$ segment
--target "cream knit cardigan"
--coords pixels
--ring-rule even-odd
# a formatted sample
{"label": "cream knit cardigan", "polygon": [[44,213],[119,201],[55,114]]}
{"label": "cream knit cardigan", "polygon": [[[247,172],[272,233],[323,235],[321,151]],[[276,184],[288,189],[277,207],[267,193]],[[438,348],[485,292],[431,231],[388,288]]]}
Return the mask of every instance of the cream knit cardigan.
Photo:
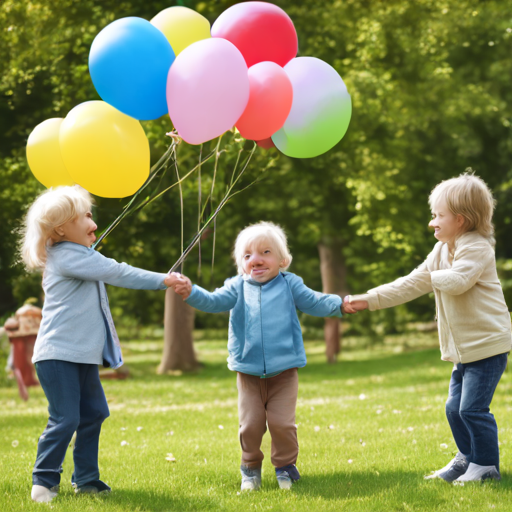
{"label": "cream knit cardigan", "polygon": [[383,285],[371,290],[367,294],[351,296],[351,300],[367,300],[371,311],[391,307],[408,302],[420,296],[431,292],[435,294],[439,336],[442,359],[456,363],[469,363],[510,351],[512,339],[510,314],[505,303],[503,292],[497,274],[494,249],[486,238],[473,231],[461,235],[456,241],[454,250],[451,254],[446,243],[438,242],[425,261],[410,274],[391,283]]}

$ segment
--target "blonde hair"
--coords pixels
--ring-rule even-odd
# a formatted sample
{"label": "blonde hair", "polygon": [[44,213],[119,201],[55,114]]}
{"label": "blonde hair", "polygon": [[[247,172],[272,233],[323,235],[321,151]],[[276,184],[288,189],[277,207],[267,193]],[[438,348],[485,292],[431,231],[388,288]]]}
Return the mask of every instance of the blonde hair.
{"label": "blonde hair", "polygon": [[257,244],[261,244],[265,240],[276,252],[279,259],[283,261],[283,265],[280,269],[285,270],[289,267],[292,261],[292,256],[288,248],[286,235],[281,227],[271,222],[259,222],[259,223],[251,225],[243,229],[237,237],[234,248],[233,255],[238,271],[240,275],[244,274],[243,265],[243,259],[247,249]]}
{"label": "blonde hair", "polygon": [[492,245],[495,245],[494,232],[494,227],[492,223],[492,218],[496,202],[487,184],[479,177],[474,175],[472,170],[469,167],[466,172],[455,178],[443,181],[436,186],[432,191],[429,198],[430,207],[434,208],[440,201],[444,200],[448,208],[453,215],[461,214],[464,219],[464,232],[475,231],[489,240]]}
{"label": "blonde hair", "polygon": [[91,208],[93,200],[89,193],[78,185],[51,188],[40,194],[31,205],[24,219],[23,227],[21,232],[22,236],[20,247],[21,258],[28,270],[42,269],[46,266],[47,252],[47,247],[57,235],[55,229],[69,221],[75,219],[80,215],[87,213]]}

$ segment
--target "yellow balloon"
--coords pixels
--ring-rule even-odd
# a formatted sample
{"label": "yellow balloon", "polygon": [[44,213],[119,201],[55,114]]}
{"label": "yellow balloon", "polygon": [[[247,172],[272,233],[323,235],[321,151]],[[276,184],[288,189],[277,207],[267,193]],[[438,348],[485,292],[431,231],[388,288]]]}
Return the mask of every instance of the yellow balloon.
{"label": "yellow balloon", "polygon": [[73,185],[74,182],[65,166],[61,153],[59,138],[59,133],[63,118],[51,118],[37,125],[28,137],[26,149],[27,161],[32,172],[38,181],[48,188],[65,185]]}
{"label": "yellow balloon", "polygon": [[191,44],[197,41],[210,38],[210,24],[207,19],[195,11],[186,7],[180,6],[174,6],[165,9],[152,18],[150,22],[164,34],[171,45],[176,56],[184,49]]}
{"label": "yellow balloon", "polygon": [[60,142],[63,159],[72,178],[81,186],[93,194],[102,197],[121,198],[134,194],[149,176],[150,158],[149,142],[141,125],[137,120],[122,113],[110,105],[102,101],[90,101],[78,105],[69,112],[62,124],[60,132]]}

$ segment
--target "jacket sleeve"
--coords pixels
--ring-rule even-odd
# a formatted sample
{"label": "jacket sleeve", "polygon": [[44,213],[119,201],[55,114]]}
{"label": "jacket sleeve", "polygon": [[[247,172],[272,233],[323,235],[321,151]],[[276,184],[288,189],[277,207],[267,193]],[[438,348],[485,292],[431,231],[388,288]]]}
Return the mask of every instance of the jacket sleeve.
{"label": "jacket sleeve", "polygon": [[341,308],[342,300],[340,296],[332,294],[326,294],[312,290],[305,285],[303,279],[294,274],[289,273],[284,275],[289,284],[296,307],[301,311],[312,316],[323,317],[342,317]]}
{"label": "jacket sleeve", "polygon": [[464,246],[455,251],[452,268],[448,269],[438,270],[431,272],[432,283],[433,287],[450,295],[459,295],[464,293],[475,285],[491,259],[494,259],[494,252],[490,246],[486,244],[473,244]]}
{"label": "jacket sleeve", "polygon": [[236,304],[238,296],[236,285],[236,277],[226,281],[223,287],[217,289],[213,292],[210,292],[196,285],[193,285],[191,295],[184,301],[188,304],[198,310],[210,313],[216,313],[225,312],[233,309]]}
{"label": "jacket sleeve", "polygon": [[59,260],[59,270],[64,276],[87,281],[100,281],[115,286],[133,289],[149,289],[158,290],[167,288],[164,282],[166,274],[157,273],[133,267],[124,263],[119,263],[113,259],[107,258],[100,253],[92,249],[74,244],[76,247],[65,248],[62,252],[62,256]]}
{"label": "jacket sleeve", "polygon": [[427,267],[428,257],[421,265],[408,275],[398,279],[390,283],[385,284],[368,291],[366,294],[351,296],[352,300],[364,300],[368,302],[369,310],[372,311],[380,309],[388,308],[408,302],[433,291],[431,279],[431,274]]}

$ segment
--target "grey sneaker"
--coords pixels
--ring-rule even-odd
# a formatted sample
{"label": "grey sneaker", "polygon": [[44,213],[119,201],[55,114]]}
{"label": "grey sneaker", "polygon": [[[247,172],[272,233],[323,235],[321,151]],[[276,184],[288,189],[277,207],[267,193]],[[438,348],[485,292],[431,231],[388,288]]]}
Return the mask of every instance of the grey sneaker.
{"label": "grey sneaker", "polygon": [[75,494],[108,494],[111,492],[111,488],[105,483],[100,480],[95,480],[79,486],[75,487]]}
{"label": "grey sneaker", "polygon": [[472,463],[470,463],[468,468],[466,472],[455,481],[458,482],[480,481],[489,480],[494,480],[498,481],[501,480],[501,476],[499,472],[495,466],[482,466]]}
{"label": "grey sneaker", "polygon": [[249,491],[258,490],[261,486],[261,468],[250,468],[246,466],[242,465],[240,468],[242,477],[241,488],[242,491]]}
{"label": "grey sneaker", "polygon": [[469,467],[469,463],[466,458],[462,453],[458,452],[453,460],[448,463],[448,465],[441,469],[436,471],[431,475],[425,476],[425,479],[434,479],[439,478],[444,480],[448,482],[452,482],[456,480],[460,477],[465,474]]}

